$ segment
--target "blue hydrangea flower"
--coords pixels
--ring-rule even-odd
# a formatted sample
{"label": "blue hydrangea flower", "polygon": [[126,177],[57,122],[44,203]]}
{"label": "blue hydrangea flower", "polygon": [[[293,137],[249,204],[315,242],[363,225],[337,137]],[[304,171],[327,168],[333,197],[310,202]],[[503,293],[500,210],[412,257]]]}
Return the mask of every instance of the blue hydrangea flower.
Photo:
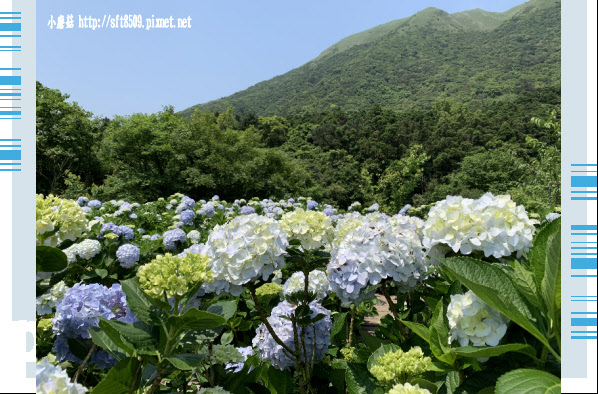
{"label": "blue hydrangea flower", "polygon": [[78,198],[76,202],[78,202],[76,203],[82,207],[87,205],[89,201],[90,200],[86,197],[82,196]]}
{"label": "blue hydrangea flower", "polygon": [[316,201],[312,200],[308,200],[310,201],[307,201],[307,210],[312,210],[318,206],[319,205]]}
{"label": "blue hydrangea flower", "polygon": [[[319,314],[323,314],[324,318],[307,326],[305,334],[307,360],[311,361],[315,346],[315,361],[322,359],[327,351],[330,340],[330,333],[332,326],[331,317],[331,312],[320,305],[317,301],[312,301],[309,305],[311,312],[309,316],[313,318]],[[275,342],[271,335],[263,323],[256,329],[256,336],[252,342],[257,349],[257,353],[262,360],[271,362],[272,366],[281,370],[286,369],[294,365],[293,361],[288,357],[282,346]],[[289,317],[293,315],[296,307],[285,301],[281,301],[272,311],[268,321],[278,336],[289,348],[294,349],[294,335],[291,321],[282,317],[283,316]],[[305,360],[305,355],[302,351],[302,359]],[[298,334],[301,335],[301,327]],[[315,338],[314,335],[314,324],[315,326]]]}
{"label": "blue hydrangea flower", "polygon": [[367,211],[372,212],[377,212],[379,209],[379,204],[377,203],[372,204],[369,208],[368,206]]}
{"label": "blue hydrangea flower", "polygon": [[215,213],[215,205],[211,202],[207,202],[209,203],[204,204],[198,213],[199,214],[203,216],[209,217],[213,217]]}
{"label": "blue hydrangea flower", "polygon": [[287,200],[289,204],[294,204],[295,202],[296,201],[292,198],[290,198]]}
{"label": "blue hydrangea flower", "polygon": [[255,213],[255,209],[253,207],[247,206],[243,206],[240,210],[239,212],[242,214],[250,214]]}
{"label": "blue hydrangea flower", "polygon": [[93,213],[92,212],[92,209],[87,206],[83,206],[82,208],[81,206],[81,209],[84,213],[89,214]]}
{"label": "blue hydrangea flower", "polygon": [[216,201],[220,199],[221,198],[217,195],[214,195],[212,198],[212,200],[216,200]]}
{"label": "blue hydrangea flower", "polygon": [[195,213],[191,210],[190,209],[183,211],[180,216],[180,219],[185,225],[192,224],[193,221],[195,217]]}
{"label": "blue hydrangea flower", "polygon": [[[52,330],[56,335],[53,351],[56,355],[57,360],[61,362],[66,361],[81,363],[82,361],[70,352],[67,340],[73,338],[83,341],[90,339],[88,328],[93,326],[97,328],[99,321],[98,316],[111,320],[115,320],[127,323],[132,323],[138,320],[131,311],[126,302],[126,297],[119,284],[115,284],[109,288],[99,284],[87,284],[78,283],[72,287],[56,307],[56,314],[52,320],[53,326]],[[104,351],[100,349],[91,356],[90,364],[94,364],[103,369],[110,367],[115,364],[115,360]]]}
{"label": "blue hydrangea flower", "polygon": [[113,223],[114,222],[110,222],[103,225],[98,238],[103,239],[103,234],[107,231],[111,231],[120,237],[122,237],[126,240],[132,240],[134,237],[134,231],[130,228],[126,226],[122,225],[118,226]]}
{"label": "blue hydrangea flower", "polygon": [[133,219],[137,219],[138,218],[137,214],[133,213],[129,215],[129,218]]}
{"label": "blue hydrangea flower", "polygon": [[335,214],[335,210],[332,207],[328,206],[322,212],[328,216],[331,217]]}
{"label": "blue hydrangea flower", "polygon": [[131,267],[139,260],[140,254],[140,250],[137,246],[129,244],[125,244],[120,246],[117,251],[116,255],[122,267],[127,269]]}
{"label": "blue hydrangea flower", "polygon": [[93,209],[99,209],[102,205],[102,204],[99,200],[95,199],[90,201],[89,200],[88,206]]}
{"label": "blue hydrangea flower", "polygon": [[170,250],[174,250],[177,246],[177,242],[183,243],[186,239],[186,233],[182,230],[177,228],[172,230],[166,231],[163,236],[163,241],[165,249]]}
{"label": "blue hydrangea flower", "polygon": [[184,196],[182,199],[182,203],[189,209],[190,209],[194,208],[196,204],[195,200],[187,196]]}
{"label": "blue hydrangea flower", "polygon": [[162,236],[158,234],[153,234],[150,238],[150,240],[153,240],[151,241],[159,239]]}

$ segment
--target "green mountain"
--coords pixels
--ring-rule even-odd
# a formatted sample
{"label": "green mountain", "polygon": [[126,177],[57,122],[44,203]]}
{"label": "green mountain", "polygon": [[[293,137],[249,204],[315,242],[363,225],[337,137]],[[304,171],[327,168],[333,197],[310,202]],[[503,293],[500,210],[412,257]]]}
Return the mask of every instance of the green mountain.
{"label": "green mountain", "polygon": [[452,98],[459,101],[478,103],[490,100],[509,100],[522,92],[560,84],[560,0],[531,0],[502,13],[495,13],[477,9],[451,14],[433,7],[427,8],[410,17],[392,21],[346,38],[326,49],[318,57],[298,68],[227,97],[185,109],[182,113],[189,116],[195,109],[223,112],[230,105],[239,113],[255,112],[260,115],[285,115],[307,110],[327,109],[332,106],[339,106],[350,112],[376,104],[393,109],[430,108],[434,101],[443,98]]}

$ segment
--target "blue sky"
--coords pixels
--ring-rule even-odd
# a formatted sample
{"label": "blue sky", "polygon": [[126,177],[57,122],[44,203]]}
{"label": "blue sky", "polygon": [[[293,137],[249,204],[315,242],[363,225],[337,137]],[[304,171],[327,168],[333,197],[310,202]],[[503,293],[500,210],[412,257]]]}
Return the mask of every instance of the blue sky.
{"label": "blue sky", "polygon": [[[263,1],[259,0],[207,1],[183,0],[174,1],[54,0],[37,2],[37,79],[45,85],[70,94],[71,99],[98,116],[126,115],[138,112],[149,113],[160,111],[164,105],[172,105],[179,111],[193,105],[226,96],[298,67],[314,58],[329,46],[347,36],[393,20],[409,16],[427,7],[433,6],[451,13],[476,8],[501,13],[525,0],[343,0]],[[98,29],[94,31],[76,28],[62,30],[50,29],[47,24],[52,14],[57,21],[58,16],[73,14],[77,27],[79,15],[103,19],[105,15],[141,14],[144,20],[152,16],[182,18],[191,17],[191,29]]]}

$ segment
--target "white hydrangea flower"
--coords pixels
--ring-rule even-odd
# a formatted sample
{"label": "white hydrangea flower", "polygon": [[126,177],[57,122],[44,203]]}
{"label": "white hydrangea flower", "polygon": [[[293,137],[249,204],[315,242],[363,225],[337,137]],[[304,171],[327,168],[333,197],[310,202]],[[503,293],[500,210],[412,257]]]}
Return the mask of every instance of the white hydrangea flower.
{"label": "white hydrangea flower", "polygon": [[67,248],[62,250],[63,252],[67,257],[67,263],[70,264],[76,262],[77,256],[77,244],[73,244]]}
{"label": "white hydrangea flower", "polygon": [[398,227],[409,226],[410,229],[414,229],[423,240],[423,230],[425,226],[425,222],[421,219],[417,217],[397,214],[397,215],[392,216],[392,221],[394,225]]}
{"label": "white hydrangea flower", "polygon": [[409,382],[404,384],[396,384],[387,394],[431,394],[431,392],[425,388],[421,388],[418,384],[412,385]]}
{"label": "white hydrangea flower", "polygon": [[280,270],[276,270],[273,272],[273,276],[271,282],[274,283],[281,285],[282,285],[282,271]]}
{"label": "white hydrangea flower", "polygon": [[86,239],[77,245],[76,249],[78,256],[86,260],[90,260],[91,259],[101,252],[101,245],[99,241],[90,239]]}
{"label": "white hydrangea flower", "polygon": [[52,313],[53,309],[69,290],[70,289],[62,280],[56,284],[48,291],[44,294],[36,298],[36,313],[41,316]]}
{"label": "white hydrangea flower", "polygon": [[330,262],[327,268],[331,289],[338,295],[344,307],[360,299],[361,292],[368,284],[375,285],[388,278],[392,278],[397,284],[400,291],[409,291],[422,280],[429,267],[429,262],[423,251],[421,240],[412,225],[405,225],[395,226],[388,216],[377,213],[372,213],[360,218],[362,222],[359,226],[347,232],[341,240],[332,249]]}
{"label": "white hydrangea flower", "polygon": [[199,243],[201,239],[201,235],[199,231],[195,230],[191,230],[187,235],[187,238],[193,242],[191,243]]}
{"label": "white hydrangea flower", "polygon": [[497,346],[507,330],[507,324],[509,320],[499,312],[489,306],[476,296],[471,290],[466,293],[461,295],[451,295],[451,301],[447,308],[447,315],[450,331],[449,343],[456,339],[462,346],[467,346],[470,342],[474,346]]}
{"label": "white hydrangea flower", "polygon": [[284,256],[288,246],[287,235],[277,221],[255,214],[238,216],[222,226],[218,225],[211,232],[202,253],[211,258],[210,267],[214,274],[214,282],[204,285],[206,290],[219,293],[224,291],[238,296],[242,291],[242,285],[260,279],[267,280],[274,270],[280,269],[285,266]]}
{"label": "white hydrangea flower", "polygon": [[556,219],[562,216],[558,213],[550,213],[548,214],[547,214],[545,219],[549,222],[551,222]]}
{"label": "white hydrangea flower", "polygon": [[59,366],[52,365],[47,358],[44,358],[36,364],[36,393],[41,394],[84,394],[89,390],[80,384],[71,382],[66,371]]}
{"label": "white hydrangea flower", "polygon": [[489,192],[479,199],[475,200],[461,197],[449,196],[431,208],[423,230],[424,236],[423,242],[425,247],[429,251],[438,245],[447,245],[456,253],[469,254],[475,250],[483,251],[486,257],[493,256],[497,258],[508,256],[516,252],[518,257],[529,250],[532,245],[536,221],[529,218],[523,206],[518,206],[508,195],[494,196]]}
{"label": "white hydrangea flower", "polygon": [[314,250],[318,249],[322,246],[329,244],[333,240],[334,231],[330,218],[325,214],[321,212],[300,209],[284,214],[280,220],[280,224],[284,230],[288,235],[289,240],[299,240],[303,248],[307,250]]}
{"label": "white hydrangea flower", "polygon": [[[316,294],[318,300],[323,300],[330,292],[330,283],[324,271],[314,270],[309,273],[308,291]],[[303,291],[305,284],[305,277],[304,273],[299,271],[294,273],[285,283],[283,287],[283,292],[286,296],[292,294],[298,291]]]}

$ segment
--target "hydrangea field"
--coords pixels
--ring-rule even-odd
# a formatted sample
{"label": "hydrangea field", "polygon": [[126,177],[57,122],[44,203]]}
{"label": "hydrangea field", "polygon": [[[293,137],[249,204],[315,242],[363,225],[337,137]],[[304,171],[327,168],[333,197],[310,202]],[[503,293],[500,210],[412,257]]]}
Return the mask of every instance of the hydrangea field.
{"label": "hydrangea field", "polygon": [[[154,393],[326,393],[351,394],[374,393],[491,393],[560,392],[560,215],[556,213],[544,218],[534,217],[509,197],[486,194],[478,199],[451,196],[430,206],[406,207],[395,215],[379,212],[379,205],[363,206],[357,201],[345,210],[304,198],[277,201],[253,199],[228,202],[215,197],[197,201],[181,193],[144,204],[123,201],[71,200],[37,194],[36,211],[37,393],[101,394]],[[365,320],[376,316],[378,304],[385,304],[389,311],[373,329]]]}

